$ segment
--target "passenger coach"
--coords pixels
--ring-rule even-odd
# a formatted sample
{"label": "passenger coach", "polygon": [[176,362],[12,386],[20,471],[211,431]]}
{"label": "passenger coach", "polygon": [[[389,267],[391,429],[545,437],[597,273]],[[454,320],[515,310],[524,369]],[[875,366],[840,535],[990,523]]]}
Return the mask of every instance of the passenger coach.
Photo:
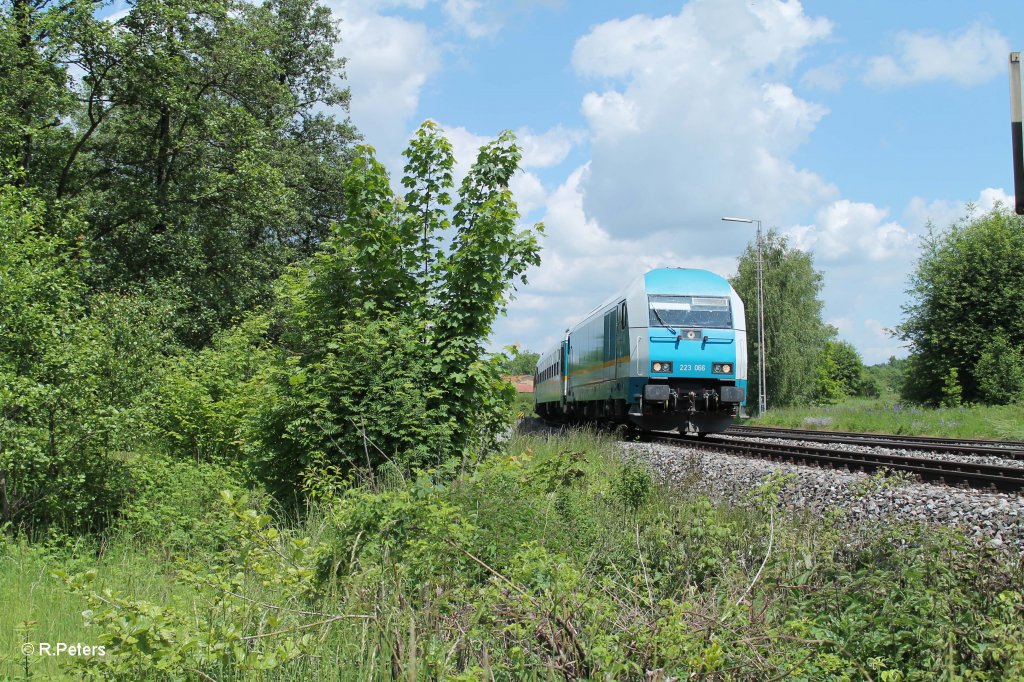
{"label": "passenger coach", "polygon": [[590,313],[582,322],[567,330],[561,343],[540,356],[535,375],[535,412],[548,419],[588,419],[628,424],[641,430],[661,430],[702,435],[727,429],[745,402],[747,378],[746,333],[743,303],[727,280],[703,269],[667,268],[649,271]]}

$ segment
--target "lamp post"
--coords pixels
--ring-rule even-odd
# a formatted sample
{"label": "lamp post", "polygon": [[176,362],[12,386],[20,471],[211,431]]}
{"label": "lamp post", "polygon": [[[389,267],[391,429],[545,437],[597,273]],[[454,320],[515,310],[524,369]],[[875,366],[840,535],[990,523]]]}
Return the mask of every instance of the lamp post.
{"label": "lamp post", "polygon": [[722,221],[737,222],[757,225],[756,238],[756,276],[758,331],[758,413],[763,414],[767,409],[766,386],[766,364],[764,340],[764,291],[761,220],[755,219],[728,217],[723,217]]}

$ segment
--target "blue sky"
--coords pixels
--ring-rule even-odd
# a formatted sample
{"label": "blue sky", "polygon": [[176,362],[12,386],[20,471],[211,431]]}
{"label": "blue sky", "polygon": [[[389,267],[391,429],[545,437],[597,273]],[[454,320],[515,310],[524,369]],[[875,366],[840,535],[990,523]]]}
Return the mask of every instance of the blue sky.
{"label": "blue sky", "polygon": [[338,54],[347,57],[352,120],[394,175],[400,174],[402,147],[422,120],[434,119],[448,132],[463,170],[479,145],[505,128],[517,132],[524,147],[523,169],[512,185],[527,222],[544,221],[543,259],[495,329],[494,348],[514,343],[539,351],[554,343],[564,329],[636,275],[657,266],[703,267],[727,276],[735,272],[737,256],[753,236],[752,227],[720,221],[726,215],[756,218],[788,235],[793,244],[811,253],[824,278],[825,318],[873,364],[906,352],[885,330],[901,322],[907,282],[929,220],[941,228],[965,214],[968,201],[985,211],[997,200],[1012,204],[1007,57],[1010,50],[1024,50],[1024,3],[1019,0],[954,1],[862,0],[851,2],[752,0],[589,2],[562,0],[325,0],[342,22]]}
{"label": "blue sky", "polygon": [[525,148],[523,171],[512,185],[527,222],[545,222],[543,264],[532,271],[491,339],[495,347],[516,343],[541,351],[595,304],[648,268],[669,265],[704,267],[731,276],[753,229],[719,220],[726,215],[756,218],[788,235],[793,244],[810,252],[824,277],[825,318],[872,363],[906,353],[885,330],[901,322],[907,282],[929,220],[941,228],[965,214],[968,201],[982,210],[1012,201],[1007,52],[1024,49],[1024,3],[1014,0],[988,2],[697,0],[684,3],[444,0],[329,0],[342,22],[339,54],[347,57],[353,121],[395,173],[405,141],[422,120],[435,119],[446,129],[464,168],[478,146],[504,128],[517,132]]}

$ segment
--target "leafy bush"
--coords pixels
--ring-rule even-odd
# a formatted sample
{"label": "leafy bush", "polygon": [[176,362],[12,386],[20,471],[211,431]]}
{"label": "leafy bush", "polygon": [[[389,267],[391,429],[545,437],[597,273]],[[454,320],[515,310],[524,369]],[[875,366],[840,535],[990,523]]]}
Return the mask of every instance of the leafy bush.
{"label": "leafy bush", "polygon": [[[942,231],[932,230],[922,244],[921,256],[910,282],[911,302],[905,307],[906,319],[896,331],[911,347],[912,371],[907,372],[903,398],[917,402],[950,405],[955,402],[948,389],[951,370],[957,369],[962,402],[974,402],[994,397],[1002,401],[1007,399],[1003,387],[992,382],[1019,382],[1020,362],[1010,355],[981,362],[981,358],[991,345],[1014,348],[1024,346],[1024,319],[1019,292],[1024,288],[1024,221],[1004,206],[998,205],[989,212],[977,216],[969,215]],[[982,374],[987,387],[982,389]]]}
{"label": "leafy bush", "polygon": [[612,485],[614,493],[625,509],[635,514],[651,495],[653,482],[650,474],[646,468],[634,463],[628,463],[621,468]]}
{"label": "leafy bush", "polygon": [[[376,475],[361,486],[339,468],[318,471],[317,501],[300,527],[274,527],[269,517],[227,497],[231,539],[220,551],[176,574],[191,591],[160,603],[91,589],[87,575],[70,581],[75,590],[93,601],[88,620],[100,630],[89,639],[110,646],[110,656],[74,663],[79,676],[160,680],[208,676],[217,679],[349,679],[641,680],[702,677],[728,679],[1014,679],[1024,670],[1024,608],[1018,588],[1022,569],[954,533],[916,526],[854,526],[833,515],[806,524],[780,515],[773,507],[786,478],[772,478],[739,506],[643,483],[645,471],[623,461],[612,442],[584,434],[558,438],[514,438],[506,452],[460,474],[459,462],[405,477]],[[623,499],[615,490],[650,490],[633,515],[623,514]]]}
{"label": "leafy bush", "polygon": [[88,297],[84,281],[89,269],[88,252],[59,234],[76,233],[77,225],[72,219],[59,226],[58,234],[49,233],[42,223],[47,208],[28,191],[0,185],[0,522],[41,529],[53,523],[67,530],[98,529],[116,512],[127,485],[121,453],[139,441],[146,378],[166,345],[166,337],[158,332],[161,311],[135,298],[110,294]]}
{"label": "leafy bush", "polygon": [[269,317],[255,312],[236,326],[216,335],[210,347],[198,352],[184,352],[168,360],[155,375],[153,408],[150,412],[150,427],[161,449],[179,458],[245,465],[256,448],[253,440],[262,408],[274,398],[268,375],[278,355],[269,341]]}
{"label": "leafy bush", "polygon": [[[117,594],[108,589],[101,594],[91,589],[97,573],[94,569],[75,575],[61,574],[71,591],[87,599],[90,607],[83,613],[87,626],[100,629],[93,645],[104,647],[103,655],[71,659],[65,664],[81,679],[170,680],[197,677],[215,679],[251,673],[263,674],[313,652],[315,640],[309,632],[322,624],[322,614],[309,613],[305,608],[312,591],[314,571],[309,539],[283,534],[270,525],[271,518],[224,491],[222,509],[233,519],[231,541],[220,551],[194,561],[178,572],[178,578],[193,588],[193,598],[204,604],[202,609],[195,608],[196,601],[158,604]],[[255,598],[269,590],[283,599],[274,605]]]}
{"label": "leafy bush", "polygon": [[244,497],[243,477],[239,471],[216,463],[181,461],[162,455],[136,456],[130,463],[131,488],[129,501],[125,504],[115,530],[131,537],[133,541],[166,557],[210,554],[222,549],[232,541],[235,528],[230,509],[219,503],[222,491],[232,491],[236,497]]}
{"label": "leafy bush", "polygon": [[[337,466],[374,466],[391,459],[405,469],[439,463],[453,454],[491,446],[510,420],[513,389],[499,378],[500,359],[485,359],[483,343],[527,266],[539,263],[536,230],[516,230],[517,210],[507,185],[521,158],[510,133],[483,147],[453,200],[453,151],[434,123],[427,121],[409,144],[404,185],[408,190],[402,202],[392,192],[389,178],[370,148],[360,147],[345,181],[347,219],[336,225],[324,247],[308,264],[294,268],[281,281],[279,302],[274,312],[282,357],[269,376],[274,393],[261,417],[260,441],[266,456],[259,466],[276,490],[288,492],[306,466],[324,459]],[[448,251],[438,245],[447,230],[453,233]]]}
{"label": "leafy bush", "polygon": [[276,366],[268,377],[276,394],[259,408],[259,425],[253,434],[263,455],[255,464],[259,473],[281,495],[288,496],[305,468],[326,458],[330,463],[346,467],[373,467],[390,460],[405,469],[443,460],[455,447],[453,438],[459,427],[444,400],[443,386],[438,383],[432,367],[436,362],[433,350],[423,344],[422,326],[404,315],[391,319],[347,323],[325,339],[323,349],[306,357],[294,356]]}
{"label": "leafy bush", "polygon": [[1003,335],[996,332],[984,347],[974,371],[978,384],[979,397],[982,402],[994,405],[1002,405],[1020,401],[1024,396],[1024,357],[1019,349],[1014,347]]}

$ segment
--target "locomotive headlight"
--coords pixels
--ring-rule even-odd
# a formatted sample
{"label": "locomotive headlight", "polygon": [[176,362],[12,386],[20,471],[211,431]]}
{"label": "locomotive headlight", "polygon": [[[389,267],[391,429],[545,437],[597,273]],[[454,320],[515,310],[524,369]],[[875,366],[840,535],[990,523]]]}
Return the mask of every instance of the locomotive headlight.
{"label": "locomotive headlight", "polygon": [[672,363],[665,361],[656,361],[652,363],[652,371],[656,373],[671,373],[672,369]]}
{"label": "locomotive headlight", "polygon": [[712,363],[712,374],[731,374],[733,371],[733,366],[729,363]]}

